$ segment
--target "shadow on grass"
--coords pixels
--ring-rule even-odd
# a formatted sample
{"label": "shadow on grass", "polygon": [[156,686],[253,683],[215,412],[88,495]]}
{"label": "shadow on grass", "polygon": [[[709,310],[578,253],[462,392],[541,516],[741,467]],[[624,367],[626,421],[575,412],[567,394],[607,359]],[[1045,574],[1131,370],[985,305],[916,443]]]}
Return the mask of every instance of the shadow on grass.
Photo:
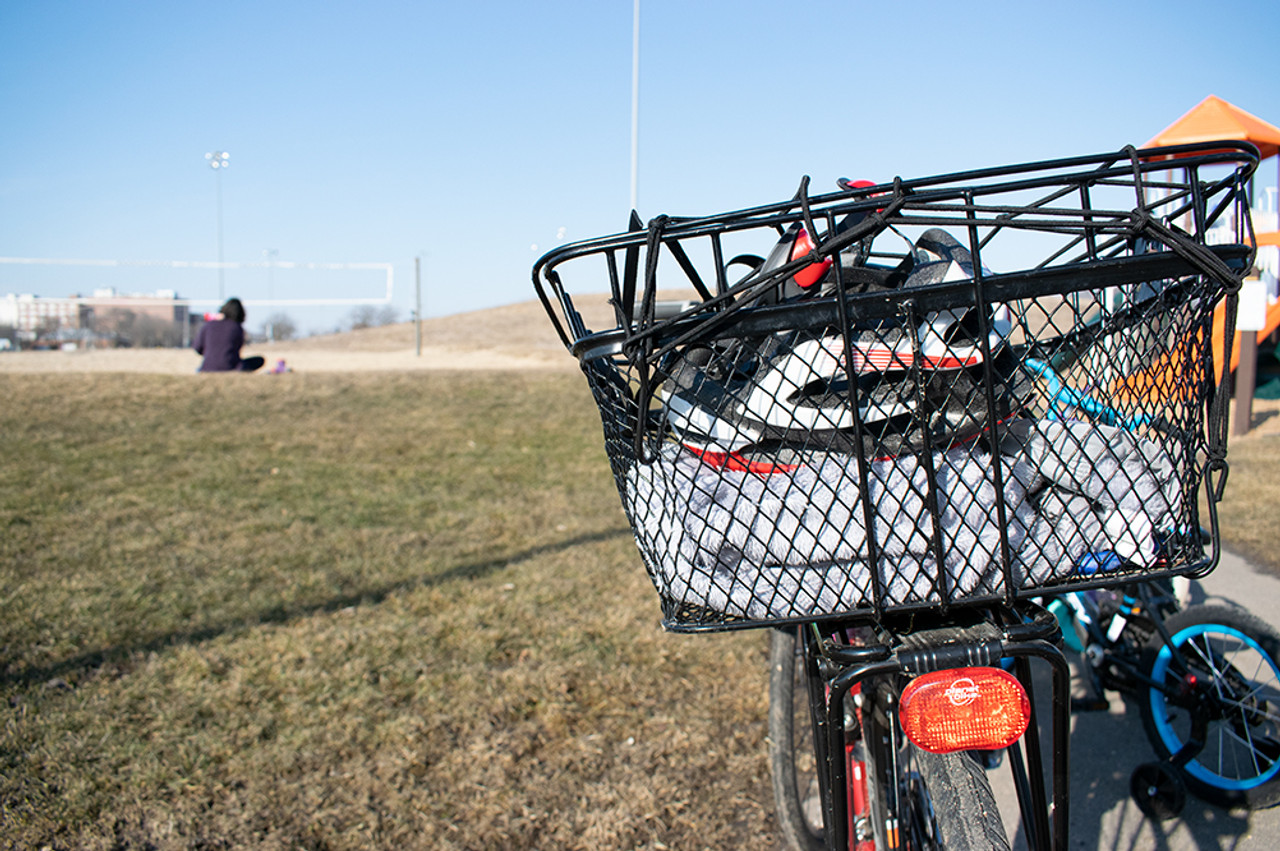
{"label": "shadow on grass", "polygon": [[359,604],[376,605],[393,595],[461,579],[478,579],[515,564],[552,553],[567,551],[577,546],[603,542],[630,535],[629,528],[614,528],[586,534],[566,540],[538,546],[504,557],[457,565],[440,573],[368,589],[309,604],[276,606],[245,618],[190,630],[177,630],[131,645],[118,645],[84,653],[53,664],[0,675],[0,688],[24,688],[39,684],[69,684],[87,673],[112,665],[123,671],[129,667],[129,662],[140,654],[159,652],[178,646],[200,644],[236,630],[263,624],[282,624],[313,615],[336,612]]}

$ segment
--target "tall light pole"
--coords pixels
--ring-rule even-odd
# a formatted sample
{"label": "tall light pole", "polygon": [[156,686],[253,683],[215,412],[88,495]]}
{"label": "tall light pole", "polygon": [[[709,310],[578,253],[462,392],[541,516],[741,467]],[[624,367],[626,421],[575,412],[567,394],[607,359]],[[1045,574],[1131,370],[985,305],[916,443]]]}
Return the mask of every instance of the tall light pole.
{"label": "tall light pole", "polygon": [[223,265],[222,208],[221,174],[229,165],[229,153],[224,151],[215,151],[205,154],[206,159],[215,173],[217,230],[217,259],[218,263],[219,303],[224,302],[224,272]]}
{"label": "tall light pole", "polygon": [[631,150],[630,173],[630,206],[632,211],[636,210],[638,203],[638,141],[639,93],[640,35],[640,0],[634,0],[633,17],[632,94],[631,111]]}
{"label": "tall light pole", "polygon": [[415,275],[415,309],[414,314],[416,331],[415,332],[415,346],[416,356],[421,357],[422,337],[422,315],[421,292],[421,255],[414,257]]}

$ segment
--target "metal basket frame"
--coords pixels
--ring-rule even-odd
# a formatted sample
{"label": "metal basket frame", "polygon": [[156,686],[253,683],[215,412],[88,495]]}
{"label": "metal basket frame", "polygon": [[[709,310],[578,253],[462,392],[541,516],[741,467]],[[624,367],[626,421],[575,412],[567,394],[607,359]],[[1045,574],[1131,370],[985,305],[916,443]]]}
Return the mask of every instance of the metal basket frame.
{"label": "metal basket frame", "polygon": [[[563,343],[580,360],[601,411],[609,460],[633,528],[639,528],[627,502],[628,479],[638,465],[653,463],[674,438],[662,415],[662,387],[690,350],[724,340],[758,340],[785,333],[814,335],[837,328],[850,375],[853,330],[895,323],[908,330],[922,316],[953,309],[977,316],[983,398],[996,445],[1006,418],[998,402],[1004,377],[993,368],[991,318],[1000,310],[1016,312],[1017,335],[998,347],[1015,352],[1018,364],[1077,361],[1101,354],[1115,373],[1146,374],[1161,357],[1177,384],[1135,390],[1130,377],[1123,411],[1176,419],[1180,485],[1188,519],[1198,520],[1195,493],[1204,489],[1213,544],[1206,553],[1189,532],[1160,565],[1036,583],[1017,578],[1010,544],[1001,530],[999,588],[973,594],[948,587],[944,576],[930,598],[906,602],[891,600],[873,568],[867,599],[851,607],[783,616],[731,615],[665,596],[652,546],[640,548],[661,595],[666,626],[680,630],[740,628],[828,618],[880,618],[887,612],[1004,602],[1059,589],[1111,586],[1147,576],[1208,573],[1218,562],[1216,504],[1226,477],[1226,406],[1237,291],[1253,260],[1248,188],[1259,154],[1244,142],[1215,142],[1027,163],[868,186],[842,181],[839,192],[812,196],[806,177],[794,197],[782,202],[699,218],[656,217],[645,226],[634,213],[627,232],[563,246],[540,259],[532,270],[535,287]],[[911,253],[912,237],[925,228],[941,228],[957,237],[972,257],[972,277],[905,290],[861,288],[844,259],[857,252],[863,268],[888,269]],[[816,235],[808,249],[779,266],[733,278],[732,245],[777,238],[789,228]],[[607,282],[614,321],[606,328],[588,329],[565,283],[571,269],[587,293]],[[823,295],[777,296],[797,272],[830,261]],[[940,527],[931,448],[915,453],[928,472],[934,538]],[[1225,300],[1224,350],[1210,347],[1214,309]],[[659,290],[688,289],[696,295],[673,310],[659,298]],[[991,519],[1004,530],[1010,520],[1001,495]],[[873,458],[856,451],[852,458],[865,481]],[[990,272],[985,259],[1009,263],[1012,255],[1017,271]],[[857,404],[850,402],[855,437],[866,431]],[[1100,392],[1105,403],[1117,385],[1114,381]],[[1000,494],[1002,470],[997,462],[993,474]],[[870,563],[880,560],[872,534]]]}

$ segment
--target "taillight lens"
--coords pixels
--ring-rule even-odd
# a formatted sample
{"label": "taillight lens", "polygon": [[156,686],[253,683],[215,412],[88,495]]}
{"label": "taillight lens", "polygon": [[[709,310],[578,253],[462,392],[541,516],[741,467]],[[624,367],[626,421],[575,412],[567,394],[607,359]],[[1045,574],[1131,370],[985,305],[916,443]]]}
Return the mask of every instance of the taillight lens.
{"label": "taillight lens", "polygon": [[919,748],[939,754],[970,749],[995,750],[1007,747],[1023,736],[1030,718],[1030,702],[1019,680],[999,668],[970,667],[942,670],[917,677],[903,691],[900,701],[900,718],[903,731]]}

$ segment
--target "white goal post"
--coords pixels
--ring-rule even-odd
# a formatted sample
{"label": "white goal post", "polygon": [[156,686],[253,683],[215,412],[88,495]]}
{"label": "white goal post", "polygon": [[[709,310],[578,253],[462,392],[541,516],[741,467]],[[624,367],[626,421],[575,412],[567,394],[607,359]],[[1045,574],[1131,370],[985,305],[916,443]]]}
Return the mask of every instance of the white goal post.
{"label": "white goal post", "polygon": [[[11,265],[125,268],[148,269],[233,270],[298,271],[368,271],[381,272],[385,279],[385,291],[379,296],[335,298],[242,298],[246,306],[275,307],[345,306],[391,304],[394,284],[394,266],[390,263],[333,263],[268,260],[247,262],[222,261],[68,259],[19,257],[0,257],[0,264]],[[108,305],[119,302],[124,303],[136,300],[122,294],[117,297],[88,296],[40,298],[49,301],[63,301],[89,305]],[[185,298],[174,295],[173,302],[189,305],[220,305],[220,299],[204,298]]]}

